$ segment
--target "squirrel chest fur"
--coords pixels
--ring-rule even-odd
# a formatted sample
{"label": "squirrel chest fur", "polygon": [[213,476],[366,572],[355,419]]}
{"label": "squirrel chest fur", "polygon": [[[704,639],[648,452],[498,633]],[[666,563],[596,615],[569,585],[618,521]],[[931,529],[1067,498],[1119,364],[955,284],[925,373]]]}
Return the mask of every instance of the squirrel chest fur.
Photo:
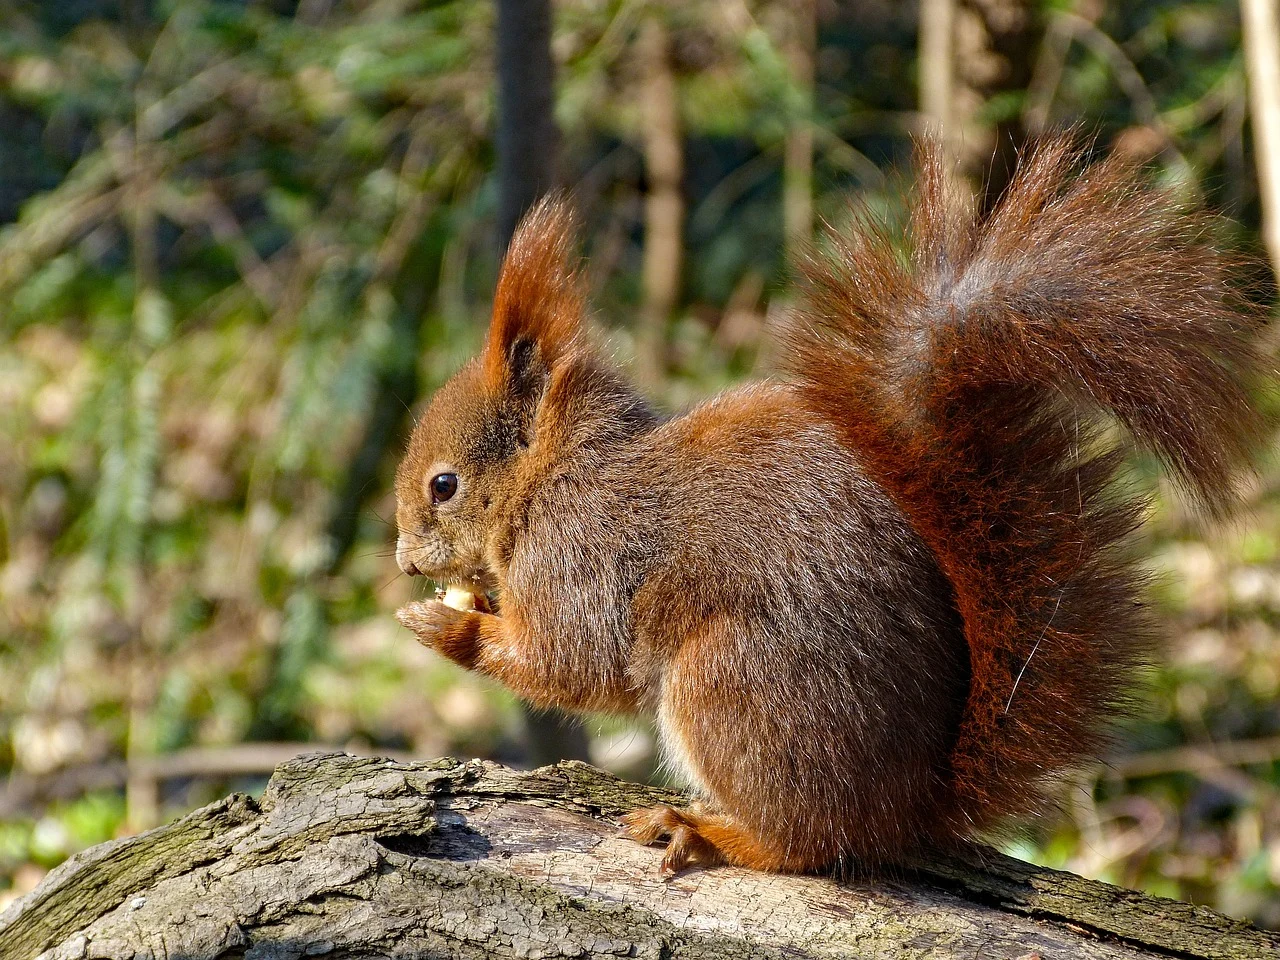
{"label": "squirrel chest fur", "polygon": [[1064,141],[1049,141],[1028,158],[998,209],[980,222],[964,219],[946,196],[943,159],[926,147],[906,259],[872,226],[831,237],[836,253],[807,263],[807,301],[789,335],[785,381],[742,386],[672,419],[660,419],[590,343],[571,255],[569,220],[561,204],[546,202],[530,213],[507,253],[485,350],[439,391],[418,423],[397,476],[398,561],[404,571],[497,594],[498,611],[413,602],[398,614],[423,642],[457,663],[495,678],[538,706],[656,715],[667,758],[698,792],[694,807],[639,810],[625,818],[627,834],[642,843],[666,842],[665,871],[725,862],[780,871],[891,863],[925,847],[944,847],[1038,809],[1041,784],[1093,755],[1153,632],[1134,598],[1138,578],[1124,544],[1142,505],[1113,482],[1122,449],[1101,426],[1108,415],[1161,456],[1188,492],[1212,511],[1230,503],[1229,473],[1259,430],[1245,387],[1258,366],[1250,345],[1256,314],[1234,297],[1220,257],[1203,242],[1204,224],[1115,160],[1073,176],[1078,158]]}

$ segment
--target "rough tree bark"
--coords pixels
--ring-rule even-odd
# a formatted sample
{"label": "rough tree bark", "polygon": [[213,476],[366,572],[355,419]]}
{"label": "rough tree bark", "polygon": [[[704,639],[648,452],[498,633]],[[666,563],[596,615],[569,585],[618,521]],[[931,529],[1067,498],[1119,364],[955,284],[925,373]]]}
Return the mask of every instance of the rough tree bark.
{"label": "rough tree bark", "polygon": [[623,782],[577,761],[522,774],[489,762],[444,760],[413,764],[332,754],[299,757],[279,767],[260,802],[237,794],[146,834],[93,847],[52,872],[36,890],[0,915],[0,955],[6,960],[268,958],[460,957],[911,958],[1208,958],[1251,960],[1280,955],[1280,937],[1198,907],[1142,895],[979,850],[965,861],[931,862],[876,882],[838,882],[828,878],[775,876],[728,868],[695,871],[664,883],[656,872],[661,853],[616,837],[616,816],[641,804],[680,801],[675,794]]}

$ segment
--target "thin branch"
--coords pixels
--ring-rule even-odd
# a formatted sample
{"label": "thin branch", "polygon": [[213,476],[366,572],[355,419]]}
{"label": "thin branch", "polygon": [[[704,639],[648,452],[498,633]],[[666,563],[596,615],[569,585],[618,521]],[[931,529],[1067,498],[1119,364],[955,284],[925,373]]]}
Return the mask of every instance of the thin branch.
{"label": "thin branch", "polygon": [[262,260],[244,233],[233,213],[211,189],[192,196],[184,195],[167,182],[156,186],[156,204],[158,209],[176,222],[186,225],[201,224],[206,225],[214,238],[230,250],[240,274],[267,313],[273,311],[278,303],[281,285],[271,266]]}
{"label": "thin branch", "polygon": [[1074,37],[1074,28],[1070,20],[1061,16],[1051,16],[1035,63],[1031,82],[1027,89],[1023,115],[1024,124],[1029,133],[1038,134],[1047,127],[1050,111],[1064,72],[1067,55]]}
{"label": "thin branch", "polygon": [[1108,775],[1121,778],[1141,778],[1173,773],[1185,772],[1201,774],[1230,767],[1268,764],[1280,759],[1280,736],[1242,741],[1229,741],[1201,746],[1186,746],[1142,753],[1119,759],[1109,764],[1104,772]]}
{"label": "thin branch", "polygon": [[[76,765],[42,776],[12,775],[0,791],[0,819],[37,815],[41,806],[49,801],[75,798],[94,791],[120,789],[132,775],[158,781],[181,779],[223,779],[232,777],[268,775],[280,764],[300,755],[333,751],[340,748],[322,743],[292,742],[251,742],[225,746],[189,748],[171,753],[151,756],[137,762],[113,761]],[[412,756],[401,751],[368,751],[368,756],[385,756],[408,762]]]}
{"label": "thin branch", "polygon": [[813,170],[815,129],[814,114],[815,61],[817,41],[817,13],[815,0],[792,0],[789,35],[786,47],[787,57],[799,96],[800,115],[793,117],[784,144],[783,185],[783,212],[786,259],[789,265],[797,264],[813,233]]}

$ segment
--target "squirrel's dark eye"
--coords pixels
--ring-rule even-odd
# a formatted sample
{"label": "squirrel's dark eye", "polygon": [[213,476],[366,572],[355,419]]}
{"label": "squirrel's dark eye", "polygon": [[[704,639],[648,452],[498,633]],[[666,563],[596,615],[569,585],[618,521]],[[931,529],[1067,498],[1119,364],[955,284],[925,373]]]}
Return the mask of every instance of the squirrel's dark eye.
{"label": "squirrel's dark eye", "polygon": [[433,503],[442,503],[452,498],[458,489],[458,479],[456,474],[450,473],[442,473],[432,478],[430,485],[431,495]]}

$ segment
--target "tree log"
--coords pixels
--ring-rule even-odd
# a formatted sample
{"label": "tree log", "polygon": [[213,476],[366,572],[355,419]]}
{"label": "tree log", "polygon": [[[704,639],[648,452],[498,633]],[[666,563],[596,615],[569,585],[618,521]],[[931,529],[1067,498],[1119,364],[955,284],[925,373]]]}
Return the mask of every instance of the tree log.
{"label": "tree log", "polygon": [[0,915],[0,956],[8,960],[104,958],[163,960],[401,957],[882,958],[1225,958],[1248,960],[1280,955],[1280,937],[1196,906],[1149,896],[1026,864],[982,848],[958,860],[930,861],[875,881],[768,875],[734,868],[693,870],[665,883],[657,871],[661,853],[617,837],[616,817],[640,805],[682,800],[668,791],[626,783],[582,763],[567,762],[523,774],[489,762],[444,760],[416,764],[318,753],[280,765],[260,801],[236,794],[163,827],[86,850],[49,874],[37,889]]}

